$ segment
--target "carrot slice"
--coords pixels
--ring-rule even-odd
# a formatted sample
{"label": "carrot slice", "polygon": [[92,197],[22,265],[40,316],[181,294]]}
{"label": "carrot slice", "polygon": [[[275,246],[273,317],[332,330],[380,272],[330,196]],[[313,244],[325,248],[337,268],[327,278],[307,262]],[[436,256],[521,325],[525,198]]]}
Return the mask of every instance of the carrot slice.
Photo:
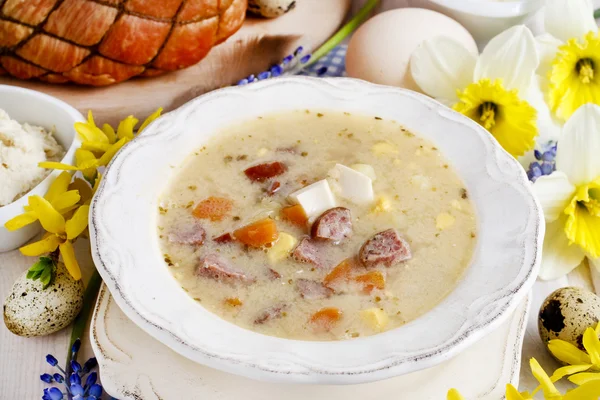
{"label": "carrot slice", "polygon": [[325,286],[330,287],[336,283],[342,281],[349,281],[351,271],[353,266],[351,259],[345,259],[334,268],[330,273],[326,275],[323,282]]}
{"label": "carrot slice", "polygon": [[226,305],[233,307],[238,307],[242,305],[243,303],[239,298],[235,297],[233,298],[226,298],[224,301]]}
{"label": "carrot slice", "polygon": [[383,275],[380,271],[371,271],[363,275],[355,276],[354,280],[359,283],[363,284],[363,292],[369,295],[374,288],[380,289],[385,289],[385,279]]}
{"label": "carrot slice", "polygon": [[330,331],[336,323],[340,320],[342,316],[342,312],[338,309],[333,307],[327,307],[329,308],[324,308],[318,311],[311,316],[310,322],[317,331]]}
{"label": "carrot slice", "polygon": [[230,212],[233,207],[233,202],[227,198],[215,197],[211,196],[197,204],[192,213],[196,218],[203,219],[209,219],[212,221],[220,221]]}
{"label": "carrot slice", "polygon": [[269,218],[258,221],[234,231],[233,235],[235,239],[247,245],[254,247],[260,247],[276,241],[279,235],[275,222]]}
{"label": "carrot slice", "polygon": [[281,210],[281,215],[283,219],[288,221],[296,225],[304,227],[306,226],[308,219],[306,213],[301,205],[297,204],[292,206],[286,207]]}

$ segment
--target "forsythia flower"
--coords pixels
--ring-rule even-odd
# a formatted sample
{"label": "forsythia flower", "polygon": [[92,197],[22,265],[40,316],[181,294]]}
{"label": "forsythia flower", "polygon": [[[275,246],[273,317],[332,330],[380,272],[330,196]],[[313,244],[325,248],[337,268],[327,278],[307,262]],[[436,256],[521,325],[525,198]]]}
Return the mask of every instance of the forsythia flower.
{"label": "forsythia flower", "polygon": [[[509,384],[506,387],[506,400],[533,400],[536,393],[542,390],[543,395],[545,400],[597,400],[600,396],[600,380],[589,380],[575,389],[569,391],[564,395],[560,393],[554,385],[554,382],[560,378],[554,379],[548,376],[536,359],[532,358],[530,361],[530,367],[533,375],[540,384],[540,386],[530,394],[529,392],[519,392],[513,385]],[[447,400],[465,400],[456,389],[451,389],[447,395]]]}
{"label": "forsythia flower", "polygon": [[539,59],[535,40],[530,30],[524,26],[516,26],[501,33],[492,39],[478,57],[455,40],[439,36],[424,41],[412,54],[410,64],[411,73],[416,83],[424,92],[446,104],[477,122],[490,132],[509,153],[516,157],[521,156],[533,149],[538,131],[538,112],[526,98],[534,87],[539,93],[535,72],[539,64]]}
{"label": "forsythia flower", "polygon": [[600,381],[600,341],[597,336],[600,335],[600,323],[598,323],[596,328],[588,327],[584,333],[583,338],[583,345],[586,351],[585,352],[568,342],[558,339],[553,339],[548,342],[548,348],[553,355],[558,359],[570,365],[557,369],[551,378],[555,382],[565,376],[570,375],[569,380],[577,385],[581,385],[591,381]]}
{"label": "forsythia flower", "polygon": [[[57,162],[42,162],[38,165],[43,168],[76,171],[81,171],[88,182],[95,182],[98,167],[107,166],[114,156],[123,146],[134,138],[134,129],[138,122],[133,116],[129,116],[119,123],[118,127],[116,132],[109,124],[104,124],[100,130],[96,125],[91,111],[88,111],[88,122],[79,122],[75,123],[75,129],[82,139],[82,144],[81,148],[77,150],[75,155],[76,161],[76,166]],[[138,130],[138,134],[151,122],[160,116],[163,108],[159,108],[144,121]]]}
{"label": "forsythia flower", "polygon": [[586,256],[591,264],[600,271],[600,105],[586,104],[578,109],[564,126],[561,138],[557,146],[556,171],[549,175],[538,178],[532,187],[543,208],[546,222],[546,232],[542,254],[542,263],[539,276],[543,279],[554,279],[566,274],[579,265]]}
{"label": "forsythia flower", "polygon": [[560,120],[565,121],[582,105],[588,103],[600,104],[600,37],[593,13],[593,3],[589,0],[547,0],[545,7],[545,26],[547,33],[537,38],[540,51],[542,55],[542,61],[538,72],[548,78],[546,98],[552,111]]}

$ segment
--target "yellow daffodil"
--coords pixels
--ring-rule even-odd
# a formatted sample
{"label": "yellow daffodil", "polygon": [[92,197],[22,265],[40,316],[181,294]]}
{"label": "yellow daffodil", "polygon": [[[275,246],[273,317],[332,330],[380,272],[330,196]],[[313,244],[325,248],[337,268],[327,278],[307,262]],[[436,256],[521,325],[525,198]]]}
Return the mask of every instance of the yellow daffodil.
{"label": "yellow daffodil", "polygon": [[[423,92],[448,105],[477,122],[490,132],[509,153],[516,157],[523,155],[534,147],[540,121],[536,109],[543,99],[535,74],[539,61],[535,40],[530,30],[523,26],[515,26],[493,38],[479,56],[452,39],[445,37],[434,37],[423,42],[412,54],[410,64],[412,77]],[[531,99],[535,99],[535,108],[531,103]]]}
{"label": "yellow daffodil", "polygon": [[547,90],[546,97],[552,111],[559,120],[565,121],[582,105],[588,103],[600,104],[600,37],[596,23],[593,16],[593,3],[589,0],[547,0],[544,13],[545,27],[547,33],[537,38],[542,59],[538,72],[548,80],[546,84]]}
{"label": "yellow daffodil", "polygon": [[586,255],[591,265],[600,270],[600,105],[587,104],[580,107],[565,124],[557,147],[556,166],[557,171],[547,176],[540,177],[532,186],[543,208],[546,222],[546,232],[542,254],[542,264],[539,276],[543,279],[554,279],[566,274],[578,266]]}
{"label": "yellow daffodil", "polygon": [[548,341],[548,348],[556,358],[570,365],[557,369],[551,378],[553,383],[565,376],[569,376],[569,380],[575,384],[582,385],[591,381],[600,381],[600,341],[598,337],[600,334],[600,323],[598,323],[595,329],[591,327],[587,328],[583,336],[583,345],[586,351],[584,352],[572,344],[562,340],[556,339]]}
{"label": "yellow daffodil", "polygon": [[[94,183],[97,172],[97,168],[107,166],[114,156],[123,146],[134,138],[134,129],[138,122],[135,117],[129,116],[120,122],[116,131],[108,124],[104,124],[101,129],[96,125],[91,111],[88,111],[88,122],[77,122],[74,127],[76,131],[82,139],[82,147],[75,152],[76,166],[55,162],[43,162],[38,165],[43,168],[73,171],[81,171],[88,182]],[[138,130],[138,134],[151,122],[160,116],[163,108],[159,108],[144,121]]]}
{"label": "yellow daffodil", "polygon": [[459,393],[457,389],[451,388],[447,394],[447,400],[465,400],[463,396]]}
{"label": "yellow daffodil", "polygon": [[41,240],[27,245],[20,248],[21,253],[27,256],[37,256],[53,252],[58,249],[63,259],[64,264],[71,275],[75,280],[81,279],[81,272],[75,256],[72,242],[87,228],[88,222],[89,205],[85,205],[78,207],[69,220],[66,220],[62,214],[57,210],[53,206],[48,200],[39,196],[35,195],[28,198],[31,210],[37,217],[46,233]]}

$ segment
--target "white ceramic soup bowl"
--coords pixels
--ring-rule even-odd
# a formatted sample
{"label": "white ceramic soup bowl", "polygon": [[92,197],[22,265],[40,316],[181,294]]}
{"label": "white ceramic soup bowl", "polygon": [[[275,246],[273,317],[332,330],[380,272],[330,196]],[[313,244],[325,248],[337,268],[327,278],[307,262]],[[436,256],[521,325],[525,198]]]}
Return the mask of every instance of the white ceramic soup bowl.
{"label": "white ceramic soup bowl", "polygon": [[[74,108],[61,100],[37,91],[6,85],[0,85],[0,108],[6,111],[12,119],[20,122],[43,127],[54,132],[54,136],[58,143],[65,149],[66,153],[61,162],[73,164],[75,151],[81,144],[74,129],[74,122],[84,121],[82,114]],[[15,231],[10,232],[3,226],[7,221],[24,212],[23,207],[28,204],[28,196],[35,195],[44,196],[53,180],[59,175],[61,171],[53,171],[46,178],[24,195],[11,203],[0,208],[0,253],[18,248],[38,233],[41,227],[38,222],[34,223]]]}
{"label": "white ceramic soup bowl", "polygon": [[[269,80],[242,87],[224,88],[199,97],[152,123],[141,135],[120,151],[108,168],[92,204],[90,226],[93,258],[97,267],[119,306],[141,328],[180,354],[210,367],[260,380],[301,383],[351,384],[383,379],[433,366],[455,355],[497,327],[512,311],[532,286],[536,278],[544,230],[542,215],[521,165],[501,148],[488,132],[472,121],[425,96],[409,91],[346,78],[322,79],[294,77]],[[185,158],[229,123],[269,113],[296,109],[336,110],[394,119],[412,131],[432,141],[445,155],[465,182],[477,213],[479,229],[476,249],[471,263],[458,287],[434,309],[404,326],[374,336],[335,342],[318,342],[291,340],[262,335],[229,323],[208,311],[186,294],[168,270],[159,247],[157,228],[158,198]]]}

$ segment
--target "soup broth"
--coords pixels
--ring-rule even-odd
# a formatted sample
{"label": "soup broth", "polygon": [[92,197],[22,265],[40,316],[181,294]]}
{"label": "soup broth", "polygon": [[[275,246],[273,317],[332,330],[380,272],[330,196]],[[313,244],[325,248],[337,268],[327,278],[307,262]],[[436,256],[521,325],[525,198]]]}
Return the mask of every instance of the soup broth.
{"label": "soup broth", "polygon": [[328,111],[301,110],[259,117],[227,127],[184,161],[160,199],[158,233],[166,264],[183,289],[202,306],[226,320],[245,328],[268,335],[301,340],[338,340],[367,336],[398,327],[430,310],[455,288],[471,259],[477,236],[474,210],[464,185],[448,161],[433,144],[395,122],[375,117]]}

